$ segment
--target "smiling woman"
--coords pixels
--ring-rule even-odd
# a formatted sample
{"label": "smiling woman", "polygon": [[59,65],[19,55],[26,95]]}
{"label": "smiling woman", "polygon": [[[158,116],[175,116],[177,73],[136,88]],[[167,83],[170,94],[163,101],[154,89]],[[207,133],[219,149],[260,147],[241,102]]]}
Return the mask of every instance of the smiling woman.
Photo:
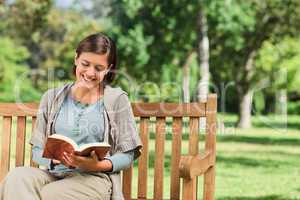
{"label": "smiling woman", "polygon": [[[57,199],[72,200],[75,195],[77,200],[96,199],[123,199],[123,195],[121,190],[120,171],[129,167],[140,154],[141,142],[138,135],[134,117],[127,93],[120,88],[112,88],[109,84],[113,81],[117,58],[116,47],[113,39],[101,33],[87,36],[79,43],[75,53],[73,72],[77,80],[61,87],[48,90],[42,97],[36,123],[30,143],[32,147],[32,159],[40,165],[46,166],[46,169],[27,167],[17,167],[10,171],[0,185],[0,200],[35,199],[49,200]],[[104,159],[100,160],[93,151],[89,157],[65,153],[61,160],[51,160],[42,157],[43,152],[47,139],[50,134],[60,134],[71,138],[79,145],[97,142],[108,142],[111,146],[110,152]],[[15,193],[16,185],[19,192]]]}

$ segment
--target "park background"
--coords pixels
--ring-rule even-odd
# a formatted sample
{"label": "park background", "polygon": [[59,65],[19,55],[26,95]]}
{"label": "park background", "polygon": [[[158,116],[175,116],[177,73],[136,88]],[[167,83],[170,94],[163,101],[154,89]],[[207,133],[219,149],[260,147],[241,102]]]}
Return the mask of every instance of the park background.
{"label": "park background", "polygon": [[[184,102],[201,101],[209,93],[218,93],[217,171],[216,182],[216,199],[249,200],[257,199],[292,200],[300,199],[300,158],[300,40],[299,36],[300,26],[300,0],[169,0],[163,1],[151,0],[147,1],[131,0],[89,0],[85,1],[75,0],[56,1],[46,0],[7,0],[1,1],[0,10],[0,102],[26,102],[39,101],[43,93],[48,89],[73,80],[72,69],[76,45],[83,37],[96,32],[105,32],[117,42],[119,60],[116,79],[113,84],[120,86],[128,92],[131,101],[156,102]],[[170,147],[166,144],[166,170],[165,177],[169,176]],[[155,158],[150,154],[150,168],[154,169],[151,163]],[[166,198],[170,195],[166,186]],[[201,193],[201,183],[198,189]]]}

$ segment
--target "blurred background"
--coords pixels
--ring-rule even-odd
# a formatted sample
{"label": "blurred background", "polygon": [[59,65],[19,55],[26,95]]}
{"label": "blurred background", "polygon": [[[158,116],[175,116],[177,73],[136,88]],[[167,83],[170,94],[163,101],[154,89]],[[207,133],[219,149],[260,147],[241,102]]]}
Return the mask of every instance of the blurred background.
{"label": "blurred background", "polygon": [[73,80],[72,71],[75,49],[78,42],[91,33],[104,32],[113,38],[117,44],[119,57],[117,75],[113,85],[120,86],[129,93],[131,101],[156,102],[188,102],[204,100],[208,93],[218,93],[218,150],[217,159],[218,165],[217,176],[216,199],[260,199],[291,200],[300,199],[300,180],[296,180],[300,173],[300,100],[300,0],[167,0],[163,1],[153,0],[146,1],[134,0],[18,0],[2,0],[0,7],[0,102],[26,102],[39,101],[42,94],[48,89]]}

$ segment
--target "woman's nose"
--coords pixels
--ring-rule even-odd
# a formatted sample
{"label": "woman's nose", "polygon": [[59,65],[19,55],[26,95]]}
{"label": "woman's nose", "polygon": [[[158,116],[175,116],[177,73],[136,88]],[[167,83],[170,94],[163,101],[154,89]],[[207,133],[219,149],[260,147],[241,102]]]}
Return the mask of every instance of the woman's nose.
{"label": "woman's nose", "polygon": [[96,72],[94,68],[92,67],[91,67],[86,71],[86,75],[91,76],[91,77],[96,75]]}

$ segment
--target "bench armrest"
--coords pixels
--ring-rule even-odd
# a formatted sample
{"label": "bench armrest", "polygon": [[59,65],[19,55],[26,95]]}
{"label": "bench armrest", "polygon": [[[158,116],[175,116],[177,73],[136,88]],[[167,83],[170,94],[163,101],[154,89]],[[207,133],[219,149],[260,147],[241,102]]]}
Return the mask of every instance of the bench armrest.
{"label": "bench armrest", "polygon": [[208,168],[209,168],[214,165],[215,161],[214,157],[211,152],[206,152],[202,155],[197,155],[193,156],[189,155],[185,156],[181,156],[180,162],[179,165],[179,176],[182,178],[191,179],[196,176],[199,176],[206,172]]}

